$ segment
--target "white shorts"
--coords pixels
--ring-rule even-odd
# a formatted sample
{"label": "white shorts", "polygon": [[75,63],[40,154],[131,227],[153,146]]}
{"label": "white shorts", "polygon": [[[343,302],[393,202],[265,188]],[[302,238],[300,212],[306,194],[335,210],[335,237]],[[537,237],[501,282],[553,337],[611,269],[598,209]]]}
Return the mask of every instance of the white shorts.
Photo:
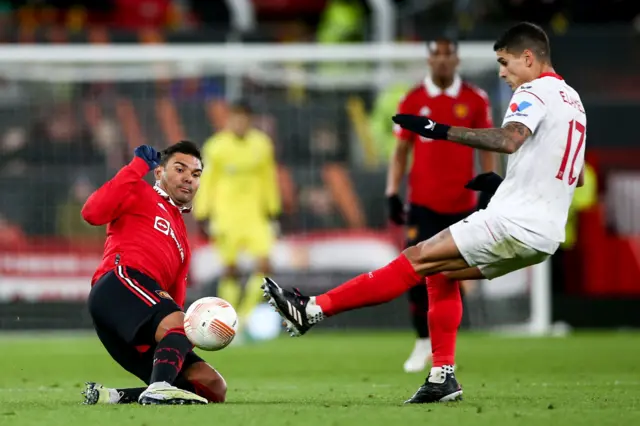
{"label": "white shorts", "polygon": [[547,259],[550,255],[535,249],[512,237],[509,228],[517,226],[486,210],[481,210],[456,223],[449,228],[455,243],[462,256],[471,267],[478,267],[484,276],[488,279],[496,278],[517,270],[542,262]]}

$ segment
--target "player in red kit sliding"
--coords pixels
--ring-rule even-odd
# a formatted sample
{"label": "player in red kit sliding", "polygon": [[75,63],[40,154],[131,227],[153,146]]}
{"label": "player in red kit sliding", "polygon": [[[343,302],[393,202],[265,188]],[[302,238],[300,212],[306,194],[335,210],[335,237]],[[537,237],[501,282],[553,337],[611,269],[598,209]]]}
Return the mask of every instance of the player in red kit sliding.
{"label": "player in red kit sliding", "polygon": [[[85,392],[85,404],[112,403],[139,403],[144,405],[202,404],[225,401],[226,384],[221,375],[193,352],[193,346],[186,336],[183,327],[187,276],[191,256],[183,214],[189,212],[192,200],[197,191],[203,166],[198,148],[191,142],[183,141],[169,147],[160,153],[147,145],[136,147],[134,159],[88,198],[82,210],[84,220],[95,226],[107,224],[107,237],[102,261],[93,277],[88,306],[98,336],[112,358],[126,370],[146,383],[147,387],[123,389],[107,388],[97,383],[88,383]],[[149,171],[153,172],[156,182],[154,187],[142,180]]]}
{"label": "player in red kit sliding", "polygon": [[433,366],[425,381],[406,403],[430,403],[460,399],[463,392],[454,373],[456,338],[462,315],[462,304],[458,287],[452,284],[453,280],[486,278],[490,280],[545,261],[553,254],[564,240],[567,218],[575,188],[584,184],[584,159],[587,126],[586,115],[579,95],[552,67],[548,36],[539,26],[522,22],[507,30],[494,44],[500,76],[514,91],[500,128],[476,129],[439,123],[432,118],[413,114],[397,114],[391,119],[403,128],[427,138],[446,141],[509,155],[504,181],[496,174],[483,174],[473,179],[467,186],[494,193],[486,209],[479,210],[430,238],[404,250],[401,255],[382,268],[358,276],[321,295],[310,297],[280,288],[273,280],[266,278],[263,287],[265,295],[280,314],[292,335],[302,335],[323,319],[350,310],[387,302],[403,294],[426,277],[446,274],[447,280],[429,280],[429,325],[432,342]]}
{"label": "player in red kit sliding", "polygon": [[[394,223],[407,226],[407,248],[431,237],[471,214],[477,206],[475,193],[464,186],[474,177],[475,150],[469,147],[423,137],[417,135],[396,125],[393,130],[398,141],[388,169],[386,195],[388,200],[390,219]],[[432,117],[438,121],[470,128],[491,128],[493,125],[488,97],[484,91],[462,80],[456,71],[459,61],[456,43],[450,39],[442,38],[428,43],[429,56],[428,61],[430,72],[423,82],[409,92],[399,104],[398,114],[411,114]],[[428,324],[428,295],[426,283],[410,288],[408,293],[412,323],[417,335],[413,351],[404,364],[404,371],[409,372],[422,371],[431,357],[431,347]],[[412,151],[413,157],[408,184],[409,209],[405,216],[403,203],[399,195],[400,186],[406,172],[408,157]],[[480,165],[483,172],[492,172],[495,168],[495,153],[479,150]],[[447,280],[442,274],[430,278],[430,280]],[[453,281],[452,286],[459,287],[459,283]]]}

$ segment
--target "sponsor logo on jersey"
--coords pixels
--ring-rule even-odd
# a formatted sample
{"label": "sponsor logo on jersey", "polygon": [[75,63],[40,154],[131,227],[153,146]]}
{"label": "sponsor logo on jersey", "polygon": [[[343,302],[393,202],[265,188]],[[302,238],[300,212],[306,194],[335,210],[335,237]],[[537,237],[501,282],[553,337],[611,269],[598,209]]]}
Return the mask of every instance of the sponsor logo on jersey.
{"label": "sponsor logo on jersey", "polygon": [[528,114],[521,112],[532,106],[531,102],[523,101],[518,104],[514,103],[511,103],[508,110],[512,112],[505,117],[506,118],[510,118],[515,116],[522,117],[526,117],[529,115]]}
{"label": "sponsor logo on jersey", "polygon": [[520,112],[532,106],[532,104],[526,101],[523,101],[519,103],[521,104],[512,103],[509,108],[513,112]]}
{"label": "sponsor logo on jersey", "polygon": [[164,234],[171,237],[176,245],[181,257],[181,261],[184,262],[185,257],[184,250],[176,235],[174,231],[171,227],[170,222],[162,217],[156,216],[154,223],[154,229],[155,229]]}
{"label": "sponsor logo on jersey", "polygon": [[427,106],[422,106],[420,110],[418,115],[423,116],[429,116],[431,113],[431,109]]}

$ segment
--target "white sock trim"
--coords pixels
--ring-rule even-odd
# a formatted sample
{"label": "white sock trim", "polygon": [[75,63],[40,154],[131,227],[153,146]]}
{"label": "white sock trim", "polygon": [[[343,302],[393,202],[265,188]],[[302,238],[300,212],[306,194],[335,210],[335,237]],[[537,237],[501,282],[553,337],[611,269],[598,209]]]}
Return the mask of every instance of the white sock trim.
{"label": "white sock trim", "polygon": [[310,324],[316,324],[324,319],[324,315],[321,307],[316,304],[316,296],[310,297],[309,301],[306,306],[305,313]]}
{"label": "white sock trim", "polygon": [[436,383],[440,384],[445,382],[447,374],[453,374],[455,368],[451,365],[446,365],[439,367],[432,367],[429,376],[428,381],[432,383]]}
{"label": "white sock trim", "polygon": [[122,396],[122,394],[116,389],[112,388],[108,388],[109,398],[108,404],[117,404],[120,400]]}

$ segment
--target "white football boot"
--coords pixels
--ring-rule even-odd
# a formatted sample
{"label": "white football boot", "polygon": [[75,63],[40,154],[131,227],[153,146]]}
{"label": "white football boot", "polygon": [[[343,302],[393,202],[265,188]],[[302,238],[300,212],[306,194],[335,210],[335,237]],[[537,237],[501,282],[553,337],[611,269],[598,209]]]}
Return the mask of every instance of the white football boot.
{"label": "white football boot", "polygon": [[87,405],[106,404],[117,404],[122,396],[117,389],[107,388],[98,383],[91,382],[87,382],[84,390],[82,393],[85,398],[83,404]]}
{"label": "white football boot", "polygon": [[405,372],[410,373],[414,373],[423,371],[426,368],[427,364],[431,362],[432,358],[432,353],[431,342],[429,338],[417,338],[413,350],[408,358],[405,362],[403,367]]}
{"label": "white football boot", "polygon": [[151,384],[146,390],[142,392],[138,400],[141,405],[185,405],[208,404],[208,400],[194,393],[183,390],[171,385],[166,382],[157,382]]}

